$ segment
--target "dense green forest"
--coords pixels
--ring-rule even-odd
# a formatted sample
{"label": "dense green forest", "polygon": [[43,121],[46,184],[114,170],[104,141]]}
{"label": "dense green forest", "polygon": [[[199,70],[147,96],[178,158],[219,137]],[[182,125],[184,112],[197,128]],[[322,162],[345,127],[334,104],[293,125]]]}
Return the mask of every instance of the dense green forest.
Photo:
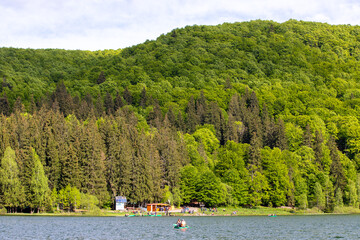
{"label": "dense green forest", "polygon": [[72,210],[76,208],[112,207],[115,196],[126,196],[129,204],[142,205],[149,202],[170,201],[174,204],[186,205],[194,201],[203,202],[208,206],[234,205],[247,207],[260,206],[292,206],[300,208],[317,208],[328,213],[343,205],[360,208],[360,26],[336,25],[291,20],[281,23],[257,20],[216,26],[190,26],[175,30],[152,41],[124,49],[91,52],[53,49],[26,49],[0,48],[0,113],[1,205],[9,211],[50,211],[57,208]]}

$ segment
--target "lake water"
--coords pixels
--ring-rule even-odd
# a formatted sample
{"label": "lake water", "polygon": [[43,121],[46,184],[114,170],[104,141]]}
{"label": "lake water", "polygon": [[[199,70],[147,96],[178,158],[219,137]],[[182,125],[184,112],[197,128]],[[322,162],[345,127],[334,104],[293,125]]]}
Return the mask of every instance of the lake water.
{"label": "lake water", "polygon": [[189,217],[185,218],[190,228],[184,231],[173,229],[173,224],[178,219],[174,217],[56,217],[21,216],[0,216],[0,239],[104,239],[336,239],[340,238],[345,239],[360,239],[360,215],[324,215],[320,216],[278,216],[274,218],[265,216],[233,217]]}

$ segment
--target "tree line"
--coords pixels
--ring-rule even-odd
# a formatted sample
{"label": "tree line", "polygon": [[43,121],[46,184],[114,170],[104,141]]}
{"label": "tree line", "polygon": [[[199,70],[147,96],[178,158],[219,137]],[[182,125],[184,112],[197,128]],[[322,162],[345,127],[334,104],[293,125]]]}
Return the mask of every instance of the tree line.
{"label": "tree line", "polygon": [[[176,204],[190,204],[195,201],[202,201],[208,206],[230,205],[253,206],[279,206],[316,207],[325,211],[331,211],[336,207],[345,204],[357,207],[359,202],[360,176],[357,171],[358,166],[339,150],[334,135],[325,140],[320,130],[310,128],[311,121],[303,128],[290,123],[286,126],[281,118],[275,119],[268,111],[265,103],[261,109],[255,92],[246,88],[242,94],[234,94],[230,99],[226,113],[214,102],[209,102],[201,91],[198,97],[191,97],[184,112],[173,113],[172,107],[164,114],[155,99],[146,119],[132,110],[133,106],[128,104],[113,109],[115,99],[105,97],[92,104],[85,117],[81,113],[81,107],[74,107],[74,100],[61,82],[54,92],[29,114],[19,100],[10,115],[1,115],[1,140],[0,150],[2,154],[1,169],[1,204],[10,211],[29,211],[61,208],[69,210],[89,204],[79,204],[91,195],[95,199],[93,205],[100,207],[112,207],[115,196],[126,196],[130,204],[143,205],[150,202],[169,201]],[[146,108],[146,92],[144,89],[138,108]],[[96,106],[100,106],[102,112],[96,115]],[[124,92],[120,99],[125,99],[130,92]],[[110,102],[111,108],[104,107]]]}
{"label": "tree line", "polygon": [[[170,201],[176,204],[189,204],[193,202],[203,202],[208,206],[230,205],[253,206],[293,206],[302,208],[315,207],[328,212],[344,205],[358,207],[360,194],[359,172],[360,162],[359,85],[358,81],[359,61],[358,26],[341,26],[291,20],[281,24],[271,21],[255,21],[214,26],[191,26],[173,31],[154,40],[125,49],[90,52],[53,49],[24,49],[0,48],[0,98],[1,128],[0,157],[2,161],[1,188],[1,204],[11,211],[33,211],[56,209],[73,210],[77,208],[111,207],[115,195],[126,195],[131,204],[143,204],[153,201]],[[33,196],[42,196],[40,200]]]}

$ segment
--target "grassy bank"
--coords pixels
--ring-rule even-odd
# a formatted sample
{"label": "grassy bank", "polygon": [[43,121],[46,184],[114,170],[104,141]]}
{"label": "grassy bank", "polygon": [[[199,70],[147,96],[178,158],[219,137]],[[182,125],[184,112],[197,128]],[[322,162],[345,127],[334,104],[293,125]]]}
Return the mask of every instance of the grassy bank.
{"label": "grassy bank", "polygon": [[[251,208],[231,207],[221,207],[214,211],[208,209],[201,211],[200,208],[195,209],[194,213],[171,212],[171,216],[226,216],[265,216],[275,214],[279,216],[288,215],[307,215],[330,214],[360,214],[360,209],[351,207],[347,207],[335,208],[333,213],[324,213],[316,208],[308,209],[304,210],[288,208],[280,208],[258,207]],[[110,210],[102,210],[98,209],[95,211],[63,212],[45,213],[35,213],[31,214],[27,213],[13,213],[9,214],[2,211],[0,215],[15,216],[74,216],[78,217],[85,216],[94,216],[117,217],[123,217],[127,214],[132,214],[129,212],[122,212]],[[164,216],[166,214],[161,214]]]}

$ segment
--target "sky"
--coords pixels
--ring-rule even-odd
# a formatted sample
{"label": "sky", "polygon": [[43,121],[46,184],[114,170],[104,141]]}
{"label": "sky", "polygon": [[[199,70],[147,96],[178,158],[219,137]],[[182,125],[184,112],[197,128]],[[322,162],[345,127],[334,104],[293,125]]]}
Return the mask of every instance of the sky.
{"label": "sky", "polygon": [[291,19],[321,22],[332,24],[341,24],[360,25],[360,0],[354,0],[150,0],[4,0],[0,0],[0,47],[33,48],[52,48],[90,50],[119,49],[142,43],[148,40],[154,40],[162,34],[165,34],[176,28],[195,25],[217,25],[226,22],[233,23],[260,19],[281,22]]}

